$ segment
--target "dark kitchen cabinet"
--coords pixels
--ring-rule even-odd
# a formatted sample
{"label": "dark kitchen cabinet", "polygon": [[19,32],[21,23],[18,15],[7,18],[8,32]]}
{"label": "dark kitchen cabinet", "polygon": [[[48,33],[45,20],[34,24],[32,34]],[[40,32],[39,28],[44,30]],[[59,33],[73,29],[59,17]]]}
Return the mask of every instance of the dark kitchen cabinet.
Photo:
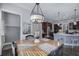
{"label": "dark kitchen cabinet", "polygon": [[75,26],[73,22],[69,23],[69,30],[79,30],[79,22],[78,20],[76,25]]}
{"label": "dark kitchen cabinet", "polygon": [[48,22],[42,22],[42,37],[45,37],[47,34],[47,29],[49,26],[50,30],[49,35],[51,33],[52,27],[52,23]]}

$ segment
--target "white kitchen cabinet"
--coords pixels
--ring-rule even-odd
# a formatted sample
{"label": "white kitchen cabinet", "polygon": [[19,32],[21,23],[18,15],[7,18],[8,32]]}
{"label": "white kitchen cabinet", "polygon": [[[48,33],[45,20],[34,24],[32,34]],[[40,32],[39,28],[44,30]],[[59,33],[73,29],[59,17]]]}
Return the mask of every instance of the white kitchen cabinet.
{"label": "white kitchen cabinet", "polygon": [[71,34],[61,33],[57,33],[55,34],[54,35],[54,40],[59,41],[64,43],[64,45],[73,46],[79,46],[79,34],[73,33],[75,34]]}

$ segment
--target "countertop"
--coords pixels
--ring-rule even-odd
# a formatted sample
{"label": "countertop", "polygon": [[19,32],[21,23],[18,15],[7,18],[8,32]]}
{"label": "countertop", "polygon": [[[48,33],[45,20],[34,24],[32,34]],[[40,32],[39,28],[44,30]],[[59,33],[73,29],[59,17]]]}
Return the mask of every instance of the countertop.
{"label": "countertop", "polygon": [[54,33],[54,35],[59,35],[70,36],[79,36],[79,33],[68,34],[64,33]]}

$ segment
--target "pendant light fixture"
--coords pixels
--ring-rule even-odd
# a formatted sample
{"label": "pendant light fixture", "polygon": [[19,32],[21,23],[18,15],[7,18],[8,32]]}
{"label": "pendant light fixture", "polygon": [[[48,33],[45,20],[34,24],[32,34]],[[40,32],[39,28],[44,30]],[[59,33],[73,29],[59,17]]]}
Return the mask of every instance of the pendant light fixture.
{"label": "pendant light fixture", "polygon": [[77,9],[74,9],[74,25],[78,24],[76,22],[76,13]]}
{"label": "pendant light fixture", "polygon": [[[58,20],[60,20],[60,12],[56,13],[58,14]],[[60,26],[60,23],[56,24],[59,26]]]}
{"label": "pendant light fixture", "polygon": [[31,21],[34,22],[38,22],[36,23],[40,22],[43,22],[44,20],[44,16],[39,4],[41,3],[36,3],[34,7],[31,12]]}
{"label": "pendant light fixture", "polygon": [[58,18],[60,21],[60,12],[58,12]]}

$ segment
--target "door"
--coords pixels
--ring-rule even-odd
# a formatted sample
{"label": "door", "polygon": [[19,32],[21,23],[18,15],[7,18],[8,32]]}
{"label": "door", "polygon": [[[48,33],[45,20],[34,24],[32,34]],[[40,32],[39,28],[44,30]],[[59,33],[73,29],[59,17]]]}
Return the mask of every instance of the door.
{"label": "door", "polygon": [[20,28],[18,27],[12,27],[6,26],[5,29],[5,42],[12,42],[20,39]]}
{"label": "door", "polygon": [[7,43],[8,42],[12,42],[20,39],[20,16],[15,14],[4,12],[3,13],[4,26],[5,38],[5,42]]}

